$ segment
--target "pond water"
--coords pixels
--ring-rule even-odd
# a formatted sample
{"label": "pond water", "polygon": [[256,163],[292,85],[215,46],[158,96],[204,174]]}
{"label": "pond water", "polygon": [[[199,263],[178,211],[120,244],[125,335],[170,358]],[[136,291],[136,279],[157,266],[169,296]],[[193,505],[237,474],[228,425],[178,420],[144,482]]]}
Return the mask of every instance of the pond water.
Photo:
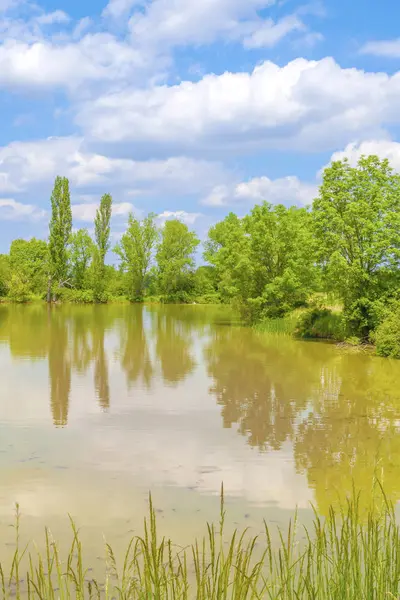
{"label": "pond water", "polygon": [[15,502],[20,504],[24,536],[39,538],[46,523],[60,540],[70,540],[67,512],[82,526],[82,536],[91,559],[101,560],[103,533],[112,543],[123,546],[132,534],[141,532],[148,505],[148,491],[152,492],[162,532],[185,544],[204,532],[205,520],[217,518],[222,481],[230,521],[257,530],[263,520],[284,525],[297,506],[305,521],[311,516],[310,502],[324,516],[330,503],[342,500],[351,491],[353,481],[367,503],[376,475],[391,501],[400,500],[400,363],[338,348],[324,343],[296,341],[288,337],[259,334],[238,324],[226,308],[194,306],[37,306],[0,305],[0,534],[7,545],[13,543],[12,521]]}

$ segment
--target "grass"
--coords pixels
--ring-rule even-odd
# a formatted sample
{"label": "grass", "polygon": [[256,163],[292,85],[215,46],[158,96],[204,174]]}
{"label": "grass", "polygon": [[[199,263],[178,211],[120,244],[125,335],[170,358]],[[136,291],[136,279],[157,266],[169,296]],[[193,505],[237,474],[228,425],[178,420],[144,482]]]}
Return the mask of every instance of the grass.
{"label": "grass", "polygon": [[264,319],[253,327],[259,332],[280,335],[285,335],[290,336],[295,333],[299,317],[302,311],[301,310],[297,310],[292,312],[284,317],[280,318],[268,318]]}
{"label": "grass", "polygon": [[122,564],[118,565],[111,547],[106,544],[107,568],[102,582],[90,578],[84,565],[83,552],[77,528],[71,519],[72,543],[68,554],[63,561],[49,531],[45,531],[45,553],[30,552],[28,547],[20,548],[18,507],[15,526],[17,544],[10,571],[7,577],[0,566],[0,594],[4,598],[21,598],[50,600],[89,599],[194,600],[302,600],[379,600],[400,598],[400,534],[392,506],[387,503],[381,513],[371,509],[366,519],[360,514],[359,499],[356,494],[338,514],[332,508],[324,522],[315,511],[313,527],[307,530],[299,527],[296,517],[290,522],[286,534],[281,533],[278,547],[273,546],[268,525],[264,524],[263,536],[251,538],[246,531],[236,532],[227,540],[224,535],[225,517],[224,503],[222,494],[219,526],[208,524],[204,539],[194,541],[191,547],[183,549],[177,547],[169,540],[158,538],[155,513],[150,497],[150,516],[145,520],[143,536],[132,538]]}

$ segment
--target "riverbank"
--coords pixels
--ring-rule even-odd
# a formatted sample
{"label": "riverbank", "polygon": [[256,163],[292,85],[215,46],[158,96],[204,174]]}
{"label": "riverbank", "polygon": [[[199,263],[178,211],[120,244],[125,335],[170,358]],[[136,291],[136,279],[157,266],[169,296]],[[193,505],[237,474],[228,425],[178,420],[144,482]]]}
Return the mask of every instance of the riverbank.
{"label": "riverbank", "polygon": [[273,546],[270,527],[265,522],[263,534],[251,537],[245,530],[238,530],[229,537],[225,535],[226,515],[222,496],[220,519],[218,525],[208,524],[203,539],[196,540],[187,548],[177,547],[172,540],[158,537],[156,512],[150,498],[149,518],[145,519],[143,533],[132,538],[122,564],[118,564],[111,545],[105,544],[106,568],[101,578],[94,578],[92,565],[85,565],[84,552],[75,523],[71,520],[72,543],[67,556],[62,556],[49,531],[45,532],[44,552],[34,551],[32,546],[20,548],[20,516],[18,506],[15,526],[16,536],[11,568],[8,574],[1,568],[0,573],[3,598],[11,597],[32,599],[68,598],[117,598],[122,600],[152,598],[219,600],[233,598],[240,600],[312,598],[316,600],[358,600],[362,598],[398,598],[400,591],[400,537],[394,509],[382,499],[380,511],[373,507],[364,515],[360,509],[359,498],[355,497],[338,513],[332,507],[324,521],[315,514],[312,526],[298,532],[296,514],[287,525],[287,533],[281,534],[278,546]]}
{"label": "riverbank", "polygon": [[257,331],[265,333],[291,336],[298,339],[329,341],[336,344],[340,349],[356,352],[374,353],[382,357],[400,359],[400,306],[395,303],[391,307],[383,306],[380,317],[376,319],[375,327],[363,339],[352,334],[351,327],[340,307],[312,307],[298,309],[281,318],[275,319],[265,319],[253,326]]}

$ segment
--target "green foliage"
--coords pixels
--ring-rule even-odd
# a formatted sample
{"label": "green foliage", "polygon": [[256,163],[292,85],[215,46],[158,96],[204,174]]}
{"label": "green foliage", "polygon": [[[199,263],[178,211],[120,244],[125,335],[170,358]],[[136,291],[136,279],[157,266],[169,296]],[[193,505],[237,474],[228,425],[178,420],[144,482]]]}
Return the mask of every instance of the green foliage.
{"label": "green foliage", "polygon": [[300,337],[305,338],[311,338],[332,339],[338,341],[343,341],[346,337],[346,330],[343,315],[339,313],[335,313],[329,309],[317,306],[314,306],[301,313],[296,326],[295,334]]}
{"label": "green foliage", "polygon": [[362,156],[356,167],[352,167],[347,160],[335,162],[325,169],[318,199],[314,200],[313,210],[314,230],[317,241],[318,259],[324,271],[327,287],[337,293],[343,302],[348,321],[355,333],[365,336],[373,325],[373,319],[370,314],[371,303],[385,293],[397,287],[399,282],[400,248],[400,176],[394,173],[387,160],[381,160],[376,156]]}
{"label": "green foliage", "polygon": [[60,287],[55,289],[59,301],[64,302],[90,304],[94,303],[96,301],[94,292],[90,289],[73,289],[64,287]]}
{"label": "green foliage", "polygon": [[34,238],[30,240],[16,239],[11,243],[9,257],[9,263],[11,272],[18,275],[19,280],[27,283],[29,291],[36,294],[40,294],[46,288],[48,269],[48,249],[45,241]]}
{"label": "green foliage", "polygon": [[226,302],[238,297],[248,297],[246,290],[250,288],[249,275],[248,240],[246,237],[242,220],[237,217],[234,213],[229,213],[225,219],[211,228],[208,235],[208,239],[205,244],[204,259],[214,267],[218,283],[218,288],[222,299]]}
{"label": "green foliage", "polygon": [[161,239],[158,245],[156,255],[158,287],[159,292],[163,297],[165,302],[188,302],[192,300],[195,282],[194,269],[195,265],[194,254],[200,242],[195,233],[189,230],[187,225],[178,220],[170,220],[165,223],[161,235]]}
{"label": "green foliage", "polygon": [[97,209],[95,219],[95,230],[96,252],[94,252],[93,269],[93,286],[95,297],[98,302],[104,302],[105,294],[105,258],[110,246],[110,225],[112,213],[112,198],[110,194],[104,194],[101,199],[99,208]]}
{"label": "green foliage", "polygon": [[49,228],[49,295],[48,299],[50,300],[51,289],[52,285],[61,286],[66,283],[68,275],[68,244],[72,229],[72,216],[69,187],[69,183],[68,178],[57,176],[51,198],[51,203],[52,213]]}
{"label": "green foliage", "polygon": [[11,275],[11,271],[9,257],[8,255],[0,254],[0,297],[6,296],[8,292]]}
{"label": "green foliage", "polygon": [[391,309],[372,335],[372,340],[375,344],[377,353],[380,356],[400,359],[400,302],[397,302]]}
{"label": "green foliage", "polygon": [[112,213],[112,196],[109,194],[104,194],[101,199],[99,208],[97,209],[95,219],[95,239],[101,264],[104,265],[105,257],[110,245],[110,225]]}
{"label": "green foliage", "polygon": [[79,229],[79,230],[71,234],[69,242],[69,255],[70,277],[72,286],[78,290],[82,290],[86,288],[88,284],[88,269],[94,253],[94,243],[86,229]]}
{"label": "green foliage", "polygon": [[127,292],[129,298],[133,301],[141,301],[145,295],[146,278],[148,274],[152,263],[153,253],[158,237],[158,232],[155,223],[155,215],[151,213],[144,219],[140,221],[131,214],[129,215],[127,231],[123,235],[119,244],[114,248],[114,252],[121,258],[121,269],[126,274]]}
{"label": "green foliage", "polygon": [[23,303],[27,302],[30,298],[30,293],[31,293],[29,281],[25,278],[23,274],[17,272],[13,272],[11,276],[8,289],[8,296],[11,301],[18,303]]}
{"label": "green foliage", "polygon": [[310,225],[310,215],[306,210],[293,207],[288,209],[281,205],[273,206],[265,202],[261,205],[257,206],[242,220],[232,213],[210,230],[204,256],[215,268],[218,277],[221,296],[226,300],[233,300],[241,311],[244,318],[254,323],[267,317],[280,317],[297,307],[305,304],[308,296],[317,284],[317,272],[314,262],[314,248]]}
{"label": "green foliage", "polygon": [[296,331],[298,325],[298,321],[299,317],[298,311],[295,311],[285,316],[280,318],[266,318],[261,321],[255,325],[255,329],[260,332],[264,333],[284,335],[293,335]]}

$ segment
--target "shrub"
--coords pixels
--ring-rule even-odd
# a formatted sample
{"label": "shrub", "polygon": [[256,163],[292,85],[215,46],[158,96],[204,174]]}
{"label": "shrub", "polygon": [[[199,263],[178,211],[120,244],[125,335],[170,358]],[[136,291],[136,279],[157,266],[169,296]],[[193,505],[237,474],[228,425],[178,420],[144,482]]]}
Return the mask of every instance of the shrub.
{"label": "shrub", "polygon": [[377,354],[380,356],[395,358],[400,359],[400,304],[399,303],[386,317],[371,336],[371,340],[375,343]]}
{"label": "shrub", "polygon": [[8,296],[11,301],[19,303],[24,303],[28,301],[30,297],[30,287],[27,281],[18,273],[14,273],[11,278],[10,284],[9,285]]}
{"label": "shrub", "polygon": [[211,293],[205,293],[195,298],[195,302],[198,304],[220,304],[221,302],[219,294],[215,292],[214,293],[210,292]]}
{"label": "shrub", "polygon": [[58,288],[55,292],[56,297],[61,301],[64,302],[90,304],[95,302],[93,290],[78,290],[67,288]]}
{"label": "shrub", "polygon": [[309,338],[332,339],[338,341],[344,340],[346,336],[346,329],[342,314],[332,312],[330,309],[318,307],[312,307],[300,315],[295,332],[296,335],[303,338]]}
{"label": "shrub", "polygon": [[187,292],[183,290],[170,294],[166,294],[160,295],[160,302],[167,304],[182,304],[180,303],[187,304],[193,302],[193,296]]}

